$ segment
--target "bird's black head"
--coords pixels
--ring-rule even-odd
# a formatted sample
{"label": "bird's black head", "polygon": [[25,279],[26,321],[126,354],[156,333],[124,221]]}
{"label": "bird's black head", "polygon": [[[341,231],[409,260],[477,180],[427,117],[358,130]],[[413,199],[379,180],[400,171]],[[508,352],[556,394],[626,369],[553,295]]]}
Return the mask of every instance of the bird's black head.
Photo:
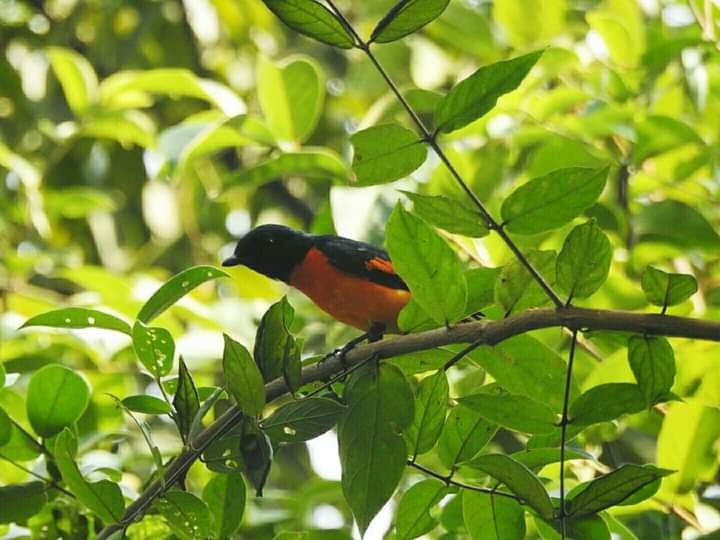
{"label": "bird's black head", "polygon": [[312,245],[312,237],[302,232],[280,225],[262,225],[252,230],[238,241],[233,255],[222,263],[223,266],[229,266],[244,265],[268,277],[288,282],[293,270],[303,259]]}

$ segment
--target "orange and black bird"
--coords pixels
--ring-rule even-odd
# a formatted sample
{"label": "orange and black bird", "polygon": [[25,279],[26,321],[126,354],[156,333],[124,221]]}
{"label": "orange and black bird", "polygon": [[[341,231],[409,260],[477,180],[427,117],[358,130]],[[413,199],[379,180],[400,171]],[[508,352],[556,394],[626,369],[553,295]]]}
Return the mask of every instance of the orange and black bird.
{"label": "orange and black bird", "polygon": [[252,230],[238,241],[233,255],[223,262],[223,266],[243,265],[270,278],[280,280],[301,291],[323,310],[339,321],[360,329],[376,339],[384,332],[398,332],[397,318],[400,311],[410,299],[410,292],[406,284],[395,272],[387,252],[369,244],[331,235],[312,235],[280,225],[263,225]]}

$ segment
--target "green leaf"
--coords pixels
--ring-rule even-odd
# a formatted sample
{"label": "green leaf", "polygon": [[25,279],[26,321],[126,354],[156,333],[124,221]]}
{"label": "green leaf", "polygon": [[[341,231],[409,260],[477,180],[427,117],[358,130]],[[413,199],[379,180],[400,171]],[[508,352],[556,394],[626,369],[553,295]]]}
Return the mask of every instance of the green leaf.
{"label": "green leaf", "polygon": [[256,416],[260,414],[265,404],[266,396],[263,378],[258,367],[245,347],[225,334],[224,335],[223,369],[228,389],[233,396],[244,413],[249,416]]}
{"label": "green leaf", "polygon": [[548,433],[554,430],[557,418],[554,412],[542,403],[523,396],[504,393],[481,393],[459,398],[460,403],[472,409],[491,422],[498,424],[510,429],[526,433]]}
{"label": "green leaf", "polygon": [[473,268],[465,272],[468,289],[467,303],[465,311],[465,315],[471,315],[488,306],[494,303],[495,297],[495,284],[501,272],[501,268]]}
{"label": "green leaf", "polygon": [[494,347],[482,346],[473,353],[472,358],[473,362],[483,367],[501,387],[513,394],[522,395],[548,404],[554,409],[559,411],[562,406],[566,367],[565,361],[556,353],[538,340],[528,335],[520,335],[503,341]]}
{"label": "green leaf", "polygon": [[[527,449],[518,451],[508,456],[514,460],[522,464],[529,469],[536,471],[549,464],[560,462],[560,448],[537,448],[535,449]],[[565,452],[564,459],[568,461],[573,460],[588,460],[593,461],[595,458],[589,453],[579,450],[566,448]],[[475,460],[471,460],[464,465],[471,469],[475,469]],[[482,459],[482,456],[476,459]]]}
{"label": "green leaf", "polygon": [[209,508],[205,502],[189,492],[176,490],[166,492],[164,497],[157,499],[152,506],[164,517],[167,524],[175,535],[182,540],[205,540],[210,536],[211,528],[211,517]]}
{"label": "green leaf", "polygon": [[120,487],[116,484],[107,480],[103,480],[95,482],[87,482],[81,474],[74,460],[76,443],[73,434],[69,429],[65,428],[56,438],[54,452],[55,461],[65,483],[70,491],[74,494],[78,501],[88,508],[107,524],[119,522],[123,515],[125,507],[124,499]]}
{"label": "green leaf", "polygon": [[348,412],[339,425],[338,436],[342,469],[342,486],[344,495],[363,534],[371,520],[392,495],[402,475],[406,464],[407,452],[406,444],[399,431],[408,426],[413,418],[413,399],[412,392],[403,374],[395,367],[389,364],[376,365],[372,362],[354,374],[345,391],[345,397],[348,404]]}
{"label": "green leaf", "polygon": [[688,493],[701,481],[712,481],[717,471],[717,442],[720,435],[720,410],[713,407],[706,407],[696,401],[690,401],[686,403],[673,403],[669,406],[658,435],[657,448],[657,461],[659,466],[678,470],[678,474],[664,481],[660,494],[662,498],[672,498],[678,494]]}
{"label": "green leaf", "polygon": [[271,416],[262,422],[263,429],[273,441],[298,443],[312,439],[332,429],[347,409],[341,404],[328,398],[308,397],[287,403],[278,408]]}
{"label": "green leaf", "polygon": [[414,193],[406,191],[402,191],[413,203],[414,212],[429,223],[448,232],[478,238],[486,236],[489,231],[486,220],[478,210],[469,207],[455,199],[440,195],[433,196]]}
{"label": "green leaf", "polygon": [[136,145],[146,148],[154,147],[156,143],[156,128],[152,119],[144,113],[136,110],[114,111],[92,109],[92,112],[86,113],[79,127],[79,134],[89,138],[106,138],[117,141],[124,146]]}
{"label": "green leaf", "polygon": [[449,0],[399,0],[381,20],[372,32],[369,42],[386,43],[394,41],[413,33],[440,16],[449,4]]}
{"label": "green leaf", "polygon": [[612,248],[609,240],[600,227],[593,220],[577,226],[573,229],[566,239],[556,262],[556,274],[558,286],[568,294],[570,298],[587,298],[597,291],[607,279],[612,258]]}
{"label": "green leaf", "polygon": [[671,273],[667,273],[649,265],[642,275],[641,280],[642,288],[649,302],[655,305],[664,307],[680,304],[693,295],[698,290],[698,285],[694,276],[686,274]]}
{"label": "green leaf", "polygon": [[463,519],[468,532],[473,540],[524,540],[526,531],[524,510],[516,500],[506,497],[468,490],[464,490],[462,500]]}
{"label": "green leaf", "polygon": [[328,149],[307,147],[300,151],[283,153],[253,167],[243,169],[226,177],[225,182],[226,187],[234,185],[249,185],[257,187],[261,186],[268,182],[287,176],[295,175],[328,180],[346,182],[349,178],[349,172],[345,164],[336,153]]}
{"label": "green leaf", "polygon": [[430,510],[437,505],[447,492],[447,487],[441,481],[434,479],[428,479],[416,483],[405,492],[399,503],[396,514],[396,540],[410,540],[427,533],[437,526],[437,520],[431,516]]}
{"label": "green leaf", "polygon": [[502,454],[486,454],[473,460],[473,468],[481,470],[507,486],[516,495],[523,500],[541,516],[547,519],[553,518],[553,506],[549,495],[540,479],[527,467],[510,456]]}
{"label": "green leaf", "polygon": [[[663,242],[682,248],[693,248],[716,249],[720,246],[720,237],[705,217],[696,209],[684,203],[673,200],[665,200],[649,204],[645,206],[634,216],[633,223],[638,241]],[[677,224],[682,224],[681,228]]]}
{"label": "green leaf", "polygon": [[200,407],[199,396],[193,379],[181,356],[179,362],[179,376],[178,385],[173,400],[173,405],[176,414],[175,419],[178,429],[184,441],[186,441],[190,432],[192,422],[196,415]]}
{"label": "green leaf", "polygon": [[141,413],[154,415],[169,414],[173,411],[171,407],[165,400],[153,396],[145,395],[132,395],[121,400],[121,403],[131,411]]}
{"label": "green leaf", "polygon": [[586,391],[573,402],[570,407],[570,415],[572,419],[573,425],[582,426],[613,420],[625,414],[632,414],[642,411],[645,407],[645,401],[638,386],[630,383],[609,383],[596,386]]}
{"label": "green leaf", "polygon": [[498,0],[493,3],[492,9],[493,21],[500,25],[512,46],[521,49],[533,44],[551,42],[551,38],[563,32],[566,27],[567,0]]}
{"label": "green leaf", "polygon": [[352,167],[357,181],[352,185],[359,186],[366,186],[391,182],[409,175],[424,163],[427,155],[427,148],[415,132],[396,124],[386,124],[375,126],[357,132],[350,137],[354,150]]}
{"label": "green leaf", "polygon": [[133,347],[138,358],[145,368],[155,377],[161,377],[168,374],[172,369],[174,361],[175,349],[175,343],[169,331],[163,328],[155,327],[147,327],[140,321],[136,321],[132,331]]}
{"label": "green leaf", "polygon": [[81,55],[73,50],[59,47],[48,47],[47,53],[50,64],[63,89],[64,94],[69,106],[76,115],[81,115],[97,100],[98,86],[97,76],[90,62]]}
{"label": "green leaf", "polygon": [[457,256],[442,238],[427,223],[408,212],[398,203],[390,216],[386,230],[386,244],[395,269],[408,285],[413,297],[428,315],[439,324],[446,324],[460,319],[464,314],[467,295],[467,287],[463,266]]}
{"label": "green leaf", "polygon": [[554,171],[542,177],[533,179],[518,188],[502,202],[501,213],[504,224],[508,231],[520,234],[534,234],[554,229],[565,224],[594,204],[604,189],[609,168],[595,169],[573,167]]}
{"label": "green leaf", "polygon": [[430,451],[434,446],[440,436],[444,425],[449,396],[449,386],[445,372],[441,369],[434,374],[423,379],[418,386],[415,399],[413,422],[408,426],[405,432],[409,453],[414,456]]}
{"label": "green leaf", "polygon": [[131,330],[129,325],[124,321],[118,318],[100,311],[83,308],[66,308],[47,312],[33,317],[27,320],[21,327],[22,328],[37,326],[45,326],[59,328],[72,328],[76,329],[93,328],[99,328],[116,331],[131,335]]}
{"label": "green leaf", "polygon": [[648,158],[670,150],[674,150],[686,144],[691,143],[703,145],[703,140],[692,127],[672,117],[655,115],[651,115],[637,125],[637,142],[633,150],[633,162],[638,165]]}
{"label": "green leaf", "polygon": [[261,55],[259,59],[257,74],[257,89],[260,105],[269,127],[277,139],[283,141],[304,142],[314,131],[321,114],[324,100],[324,78],[320,69],[313,60],[303,57],[294,57],[288,62],[278,65]]}
{"label": "green leaf", "polygon": [[137,319],[145,324],[150,322],[192,290],[204,282],[222,277],[229,277],[227,273],[217,268],[210,266],[196,266],[183,271],[174,276],[159,288],[146,302],[138,314]]}
{"label": "green leaf", "polygon": [[89,403],[90,389],[86,381],[73,370],[56,364],[50,364],[34,373],[28,385],[26,403],[28,419],[34,431],[39,435],[46,438],[58,434],[66,427],[70,426],[80,418]]}
{"label": "green leaf", "polygon": [[[518,259],[514,259],[503,267],[495,284],[495,293],[497,303],[502,306],[506,315],[523,311],[529,308],[541,306],[550,302],[548,295],[531,275],[524,265]],[[526,258],[552,287],[555,281],[556,255],[554,251],[530,251],[526,253]]]}
{"label": "green leaf", "polygon": [[0,362],[0,388],[1,390],[4,386],[6,381],[6,371],[3,362]]}
{"label": "green leaf", "polygon": [[11,439],[13,427],[12,423],[9,416],[4,409],[0,406],[0,447],[1,447],[8,443]]}
{"label": "green leaf", "polygon": [[671,391],[676,371],[675,360],[672,347],[666,338],[653,336],[632,336],[628,344],[628,359],[647,406],[651,406]]}
{"label": "green leaf", "polygon": [[241,474],[221,474],[213,476],[205,486],[202,492],[202,497],[212,513],[213,519],[212,530],[216,538],[224,538],[229,537],[240,527],[246,503],[246,486]]}
{"label": "green leaf", "polygon": [[623,501],[643,487],[662,477],[673,474],[673,471],[649,466],[642,466],[627,464],[588,483],[568,503],[568,515],[577,517],[595,514],[605,509],[615,505]]}
{"label": "green leaf", "polygon": [[[576,518],[565,518],[566,538],[588,540],[611,540],[611,536],[607,526],[603,518],[607,518],[608,514],[603,514],[603,516],[595,515]],[[551,521],[546,521],[536,515],[534,520],[539,532],[544,540],[562,540],[562,525],[559,519],[555,519]],[[623,540],[633,540],[622,536]]]}
{"label": "green leaf", "polygon": [[39,513],[47,501],[46,486],[41,482],[34,481],[29,483],[10,485],[0,487],[0,524],[15,523],[22,523]]}
{"label": "green leaf", "polygon": [[263,0],[266,6],[284,23],[297,32],[332,46],[348,49],[354,47],[354,38],[342,21],[337,18],[332,12],[314,0]]}
{"label": "green leaf", "polygon": [[456,464],[472,459],[475,455],[483,449],[496,433],[498,426],[491,423],[472,409],[460,404],[451,409],[438,443],[438,454],[443,464],[451,470],[455,468]]}
{"label": "green leaf", "polygon": [[482,117],[494,107],[499,97],[516,89],[539,59],[544,51],[536,51],[526,55],[484,66],[479,69],[473,74],[453,87],[437,107],[434,122],[437,130],[448,133],[457,130]]}
{"label": "green leaf", "polygon": [[289,349],[288,342],[294,343],[294,338],[289,330],[294,318],[294,310],[285,296],[279,301],[272,305],[263,316],[257,331],[253,355],[265,381],[269,381],[283,375],[288,358]]}

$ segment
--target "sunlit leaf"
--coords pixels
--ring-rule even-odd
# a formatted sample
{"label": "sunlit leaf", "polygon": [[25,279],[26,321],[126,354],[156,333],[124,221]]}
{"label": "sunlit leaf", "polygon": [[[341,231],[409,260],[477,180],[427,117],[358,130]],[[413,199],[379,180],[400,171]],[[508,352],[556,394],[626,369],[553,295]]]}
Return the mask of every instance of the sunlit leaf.
{"label": "sunlit leaf", "polygon": [[426,479],[415,484],[403,494],[397,508],[396,531],[398,540],[411,540],[432,530],[437,524],[437,520],[431,516],[430,510],[437,505],[446,493],[448,488],[440,481],[435,479]]}
{"label": "sunlit leaf", "polygon": [[44,367],[33,374],[28,385],[26,402],[28,419],[36,433],[44,437],[50,437],[59,433],[66,427],[70,426],[80,418],[89,403],[90,389],[86,381],[74,371],[66,367],[55,364],[51,364]]}
{"label": "sunlit leaf", "polygon": [[684,302],[697,291],[698,285],[694,276],[686,274],[668,273],[650,266],[642,273],[641,284],[647,298],[650,303],[663,307],[675,305]]}
{"label": "sunlit leaf", "polygon": [[204,282],[222,277],[229,277],[228,274],[221,270],[212,266],[196,266],[183,271],[177,274],[165,283],[146,301],[138,315],[138,320],[146,323],[150,322],[179,300],[184,296]]}
{"label": "sunlit leaf", "polygon": [[280,140],[302,142],[312,134],[319,119],[324,99],[324,78],[320,69],[313,60],[303,57],[294,57],[285,64],[277,65],[260,55],[258,66],[257,85],[258,97],[265,119],[276,138]]}
{"label": "sunlit leaf", "polygon": [[315,0],[263,0],[266,6],[282,21],[292,29],[307,36],[332,46],[348,49],[353,47],[355,40],[342,21],[338,19],[336,15]]}
{"label": "sunlit leaf", "polygon": [[441,195],[432,196],[402,191],[413,203],[414,212],[431,224],[452,233],[479,238],[487,235],[489,231],[486,220],[478,210],[469,207],[457,200]]}
{"label": "sunlit leaf", "polygon": [[534,234],[553,229],[565,224],[595,203],[603,190],[609,169],[568,168],[554,171],[542,177],[531,180],[517,189],[503,201],[501,212],[505,227],[511,232],[521,234]]}
{"label": "sunlit leaf", "polygon": [[51,47],[46,50],[53,70],[61,85],[69,106],[75,114],[79,115],[85,112],[97,99],[98,87],[97,75],[90,62],[76,51],[70,49],[58,47]]}
{"label": "sunlit leaf", "polygon": [[81,474],[74,460],[76,443],[71,431],[66,428],[56,437],[54,451],[55,461],[65,483],[77,500],[88,508],[107,524],[119,522],[123,515],[125,505],[123,496],[119,486],[111,481],[105,480],[94,482],[87,482]]}
{"label": "sunlit leaf", "polygon": [[337,154],[328,149],[307,147],[301,151],[283,153],[249,168],[241,170],[228,176],[225,181],[226,186],[239,185],[247,185],[260,186],[270,181],[290,175],[297,175],[315,179],[325,179],[340,182],[346,182],[349,178],[349,170]]}
{"label": "sunlit leaf", "polygon": [[224,335],[223,369],[228,389],[233,396],[244,413],[250,416],[258,416],[265,405],[265,389],[262,375],[250,354],[245,347],[228,336]]}
{"label": "sunlit leaf", "polygon": [[526,55],[484,66],[470,76],[454,86],[451,90],[439,104],[435,114],[435,128],[446,133],[454,131],[482,117],[494,107],[499,97],[517,88],[541,56],[544,51],[536,51]]}
{"label": "sunlit leaf", "polygon": [[[502,306],[506,314],[517,313],[529,308],[541,306],[550,302],[548,295],[541,287],[522,263],[518,259],[514,259],[503,267],[495,284],[495,293],[497,303]],[[526,258],[551,286],[555,283],[556,256],[555,251],[530,251],[525,254]]]}
{"label": "sunlit leaf", "polygon": [[648,158],[670,150],[674,150],[688,143],[703,144],[703,141],[692,127],[676,119],[666,116],[651,115],[637,125],[637,143],[633,150],[633,161],[638,165]]}
{"label": "sunlit leaf", "polygon": [[290,402],[280,407],[269,417],[262,422],[263,430],[276,442],[303,442],[314,438],[333,428],[345,412],[346,408],[336,401],[327,398],[309,397]]}
{"label": "sunlit leaf", "polygon": [[38,315],[27,320],[21,328],[37,326],[43,326],[59,328],[72,328],[76,329],[91,328],[100,328],[117,331],[131,335],[131,329],[128,323],[112,315],[96,310],[84,308],[65,308]]}
{"label": "sunlit leaf", "polygon": [[0,448],[6,444],[10,441],[13,427],[10,418],[4,409],[0,406]]}
{"label": "sunlit leaf", "polygon": [[170,333],[166,329],[157,327],[148,327],[138,320],[132,328],[133,347],[138,358],[145,368],[154,376],[159,377],[166,375],[172,370],[175,352],[175,343]]}
{"label": "sunlit leaf", "polygon": [[608,275],[612,258],[612,248],[609,240],[602,230],[592,220],[574,228],[566,239],[556,262],[556,276],[558,286],[568,294],[570,298],[586,298],[598,290],[606,280]]}
{"label": "sunlit leaf", "polygon": [[398,203],[390,217],[386,230],[386,244],[395,269],[408,285],[413,297],[428,315],[439,324],[453,322],[463,317],[467,296],[467,287],[463,266],[457,256],[443,239],[427,223],[411,214]]}
{"label": "sunlit leaf", "polygon": [[356,177],[356,186],[365,186],[391,182],[409,175],[424,163],[427,153],[426,147],[415,132],[396,124],[385,124],[371,127],[353,134],[350,138],[354,151],[352,167]]}
{"label": "sunlit leaf", "polygon": [[449,0],[399,0],[381,20],[372,32],[370,42],[385,43],[391,42],[411,34],[440,16],[449,3]]}
{"label": "sunlit leaf", "polygon": [[165,400],[149,395],[136,395],[132,396],[128,396],[121,401],[124,406],[131,411],[141,413],[154,415],[169,414],[173,411],[171,407]]}
{"label": "sunlit leaf", "polygon": [[[499,24],[507,35],[511,44],[516,47],[522,48],[528,45],[539,43],[546,43],[553,37],[562,32],[565,24],[565,19],[567,12],[567,0],[496,0],[492,5],[493,20]],[[532,17],[526,16],[532,12]]]}
{"label": "sunlit leaf", "polygon": [[117,141],[124,146],[136,145],[146,148],[152,148],[156,142],[155,134],[156,128],[151,118],[142,112],[134,110],[124,111],[93,110],[92,113],[87,113],[79,127],[79,133],[88,138],[105,138]]}

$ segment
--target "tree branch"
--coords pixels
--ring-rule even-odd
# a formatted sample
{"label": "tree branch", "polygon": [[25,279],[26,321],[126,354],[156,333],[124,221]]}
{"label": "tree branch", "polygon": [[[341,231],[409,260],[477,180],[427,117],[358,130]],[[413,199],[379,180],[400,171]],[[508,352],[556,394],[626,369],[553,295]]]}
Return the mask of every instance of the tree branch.
{"label": "tree branch", "polygon": [[[564,327],[574,330],[605,330],[706,340],[720,342],[720,322],[715,322],[675,316],[568,307],[553,309],[539,309],[531,310],[497,321],[488,320],[457,325],[448,329],[442,328],[416,334],[405,335],[360,346],[348,352],[342,362],[337,356],[302,369],[302,383],[308,383],[327,379],[347,368],[373,357],[384,359],[456,343],[473,343],[493,345],[511,337],[534,330],[553,327]],[[102,540],[142,517],[156,499],[179,479],[201,455],[209,445],[231,429],[243,417],[239,407],[233,407],[198,434],[166,468],[163,480],[154,481],[145,490],[126,510],[121,523],[107,525],[97,537]],[[290,392],[283,378],[277,378],[266,385],[267,402]]]}

